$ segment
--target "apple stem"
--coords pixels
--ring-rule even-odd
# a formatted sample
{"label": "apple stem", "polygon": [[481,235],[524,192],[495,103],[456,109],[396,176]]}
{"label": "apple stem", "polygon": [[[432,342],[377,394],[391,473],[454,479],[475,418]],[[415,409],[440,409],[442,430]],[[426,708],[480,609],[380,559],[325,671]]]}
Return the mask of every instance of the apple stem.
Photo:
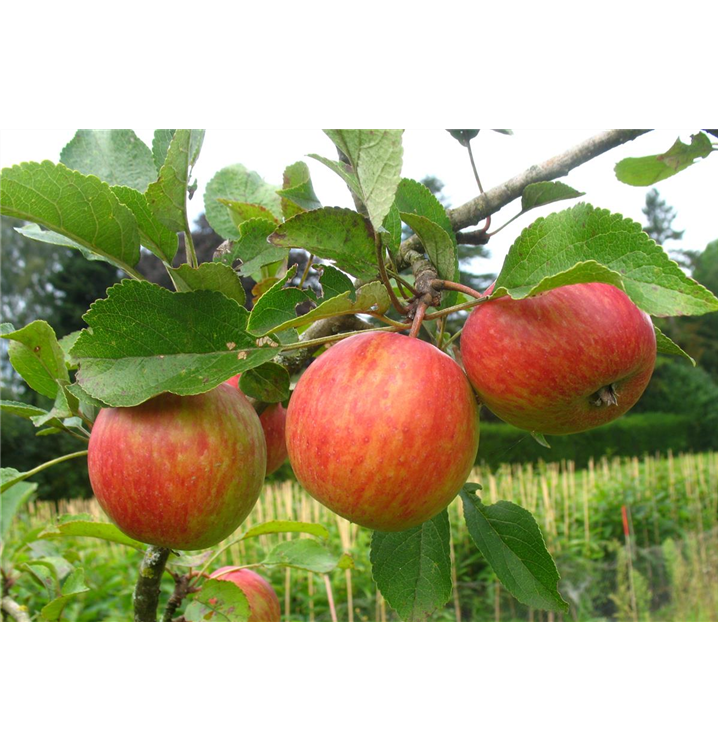
{"label": "apple stem", "polygon": [[437,279],[432,285],[437,289],[447,289],[461,292],[477,299],[481,299],[483,294],[469,287],[462,284],[446,280]]}
{"label": "apple stem", "polygon": [[160,592],[160,583],[171,549],[152,545],[147,548],[139,570],[138,578],[133,597],[134,613],[134,622],[157,622],[157,610]]}

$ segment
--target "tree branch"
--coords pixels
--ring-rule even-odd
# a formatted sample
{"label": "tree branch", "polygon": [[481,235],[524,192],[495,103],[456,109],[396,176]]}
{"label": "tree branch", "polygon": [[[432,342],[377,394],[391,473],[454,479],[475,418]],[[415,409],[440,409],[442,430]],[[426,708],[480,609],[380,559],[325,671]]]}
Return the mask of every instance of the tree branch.
{"label": "tree branch", "polygon": [[157,622],[157,609],[159,600],[161,579],[170,553],[170,549],[151,545],[146,551],[141,564],[133,598],[135,622]]}
{"label": "tree branch", "polygon": [[[608,151],[649,132],[648,130],[609,130],[588,139],[561,154],[530,168],[500,185],[448,212],[454,230],[457,231],[474,225],[521,196],[525,188],[532,183],[552,180],[566,175],[573,169]],[[415,235],[402,242],[399,254],[399,261],[405,267],[412,264],[411,253],[419,252],[423,254],[419,238]]]}
{"label": "tree branch", "polygon": [[17,622],[30,622],[30,618],[26,609],[18,604],[9,596],[3,596],[1,602],[1,608],[4,614],[5,612]]}

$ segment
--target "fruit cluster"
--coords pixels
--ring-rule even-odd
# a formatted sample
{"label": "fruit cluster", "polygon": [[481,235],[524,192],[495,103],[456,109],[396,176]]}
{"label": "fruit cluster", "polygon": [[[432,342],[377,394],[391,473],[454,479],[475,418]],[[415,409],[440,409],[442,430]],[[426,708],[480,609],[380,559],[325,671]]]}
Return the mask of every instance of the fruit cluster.
{"label": "fruit cluster", "polygon": [[[586,430],[618,418],[636,403],[651,377],[656,355],[656,337],[651,321],[621,290],[607,284],[588,283],[557,288],[529,299],[515,300],[507,296],[484,300],[471,313],[462,331],[461,358],[465,371],[452,358],[427,342],[394,332],[364,332],[337,343],[316,359],[298,381],[287,410],[280,404],[268,406],[259,416],[238,387],[239,375],[204,395],[180,397],[165,393],[135,408],[103,408],[93,428],[88,457],[91,484],[100,504],[116,525],[132,538],[150,544],[182,550],[208,548],[229,536],[249,514],[259,495],[265,476],[278,468],[288,456],[298,480],[311,495],[339,515],[370,529],[393,532],[415,527],[439,513],[455,498],[475,463],[479,442],[479,400],[505,421],[524,429],[547,434],[567,434]],[[279,604],[267,581],[248,571],[222,571],[216,574],[238,584],[251,597],[259,597],[252,619],[279,619]],[[259,596],[268,587],[274,599]]]}

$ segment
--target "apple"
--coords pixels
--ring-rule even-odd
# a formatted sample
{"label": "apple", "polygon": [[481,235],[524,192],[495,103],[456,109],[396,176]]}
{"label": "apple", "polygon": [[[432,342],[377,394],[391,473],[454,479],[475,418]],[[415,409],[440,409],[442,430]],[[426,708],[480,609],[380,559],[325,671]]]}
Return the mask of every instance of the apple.
{"label": "apple", "polygon": [[244,593],[248,601],[250,609],[250,616],[247,622],[279,622],[281,618],[280,602],[271,584],[264,578],[252,570],[246,569],[238,569],[228,566],[219,569],[212,573],[210,578],[234,582]]}
{"label": "apple", "polygon": [[127,535],[139,541],[172,549],[191,550],[210,547],[228,537],[248,515],[256,503],[264,480],[266,464],[266,446],[260,422],[250,403],[235,389],[223,384],[207,393],[183,397],[166,393],[135,407],[102,409],[93,427],[88,448],[89,477],[95,495],[106,514]]}
{"label": "apple", "polygon": [[[281,403],[268,405],[259,416],[260,422],[263,428],[267,446],[267,464],[266,475],[268,476],[279,468],[287,458],[287,452],[285,434],[286,410]],[[236,375],[224,382],[238,388],[240,375]]]}
{"label": "apple", "polygon": [[621,416],[637,402],[651,378],[656,358],[656,337],[650,317],[636,306],[622,290],[605,283],[585,283],[560,287],[530,298],[514,300],[506,296],[482,303],[472,311],[461,333],[461,354],[466,372],[481,401],[497,416],[516,427],[549,435],[577,433],[605,424]]}
{"label": "apple", "polygon": [[456,361],[426,342],[393,332],[368,332],[355,335],[332,346],[309,366],[298,382],[287,409],[286,433],[290,462],[299,482],[313,497],[342,517],[373,530],[399,531],[415,527],[442,511],[456,496],[474,465],[479,439],[478,407],[469,383]]}

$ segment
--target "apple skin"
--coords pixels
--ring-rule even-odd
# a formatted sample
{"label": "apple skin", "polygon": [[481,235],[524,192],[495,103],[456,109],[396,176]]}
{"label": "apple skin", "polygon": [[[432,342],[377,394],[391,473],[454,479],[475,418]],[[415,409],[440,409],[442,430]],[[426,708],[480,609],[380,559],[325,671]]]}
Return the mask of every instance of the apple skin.
{"label": "apple skin", "polygon": [[[267,448],[267,467],[266,472],[267,476],[277,470],[286,460],[288,455],[285,436],[286,410],[281,403],[268,405],[259,416],[264,431]],[[224,382],[239,389],[239,383],[240,375],[236,375]]]}
{"label": "apple skin", "polygon": [[479,421],[476,400],[462,369],[451,358],[426,342],[393,332],[360,333],[332,346],[312,363],[299,380],[288,406],[286,433],[290,462],[299,482],[316,499],[337,514],[367,528],[383,531],[400,531],[415,527],[439,513],[457,496],[474,464],[479,442]]}
{"label": "apple skin", "polygon": [[[588,430],[610,422],[627,412],[639,400],[651,377],[656,359],[656,337],[650,317],[636,306],[623,291],[611,285],[600,283],[585,283],[556,288],[531,298],[514,300],[507,296],[483,303],[471,313],[461,333],[461,355],[466,372],[481,400],[497,416],[516,427],[549,435],[571,434]],[[596,403],[596,393],[608,386],[612,388],[618,403]]]}
{"label": "apple skin", "polygon": [[250,403],[235,390],[223,384],[205,394],[190,396],[163,394],[135,407],[102,409],[93,427],[88,449],[89,476],[94,493],[106,514],[126,535],[144,543],[182,550],[203,549],[214,545],[229,536],[249,514],[256,502],[264,481],[266,462],[266,446],[260,422]]}
{"label": "apple skin", "polygon": [[246,569],[234,569],[230,565],[217,570],[211,574],[210,578],[214,579],[230,581],[236,584],[243,592],[247,598],[250,609],[250,616],[247,622],[279,622],[281,618],[281,609],[279,600],[276,593],[270,583],[264,578],[252,570]]}

